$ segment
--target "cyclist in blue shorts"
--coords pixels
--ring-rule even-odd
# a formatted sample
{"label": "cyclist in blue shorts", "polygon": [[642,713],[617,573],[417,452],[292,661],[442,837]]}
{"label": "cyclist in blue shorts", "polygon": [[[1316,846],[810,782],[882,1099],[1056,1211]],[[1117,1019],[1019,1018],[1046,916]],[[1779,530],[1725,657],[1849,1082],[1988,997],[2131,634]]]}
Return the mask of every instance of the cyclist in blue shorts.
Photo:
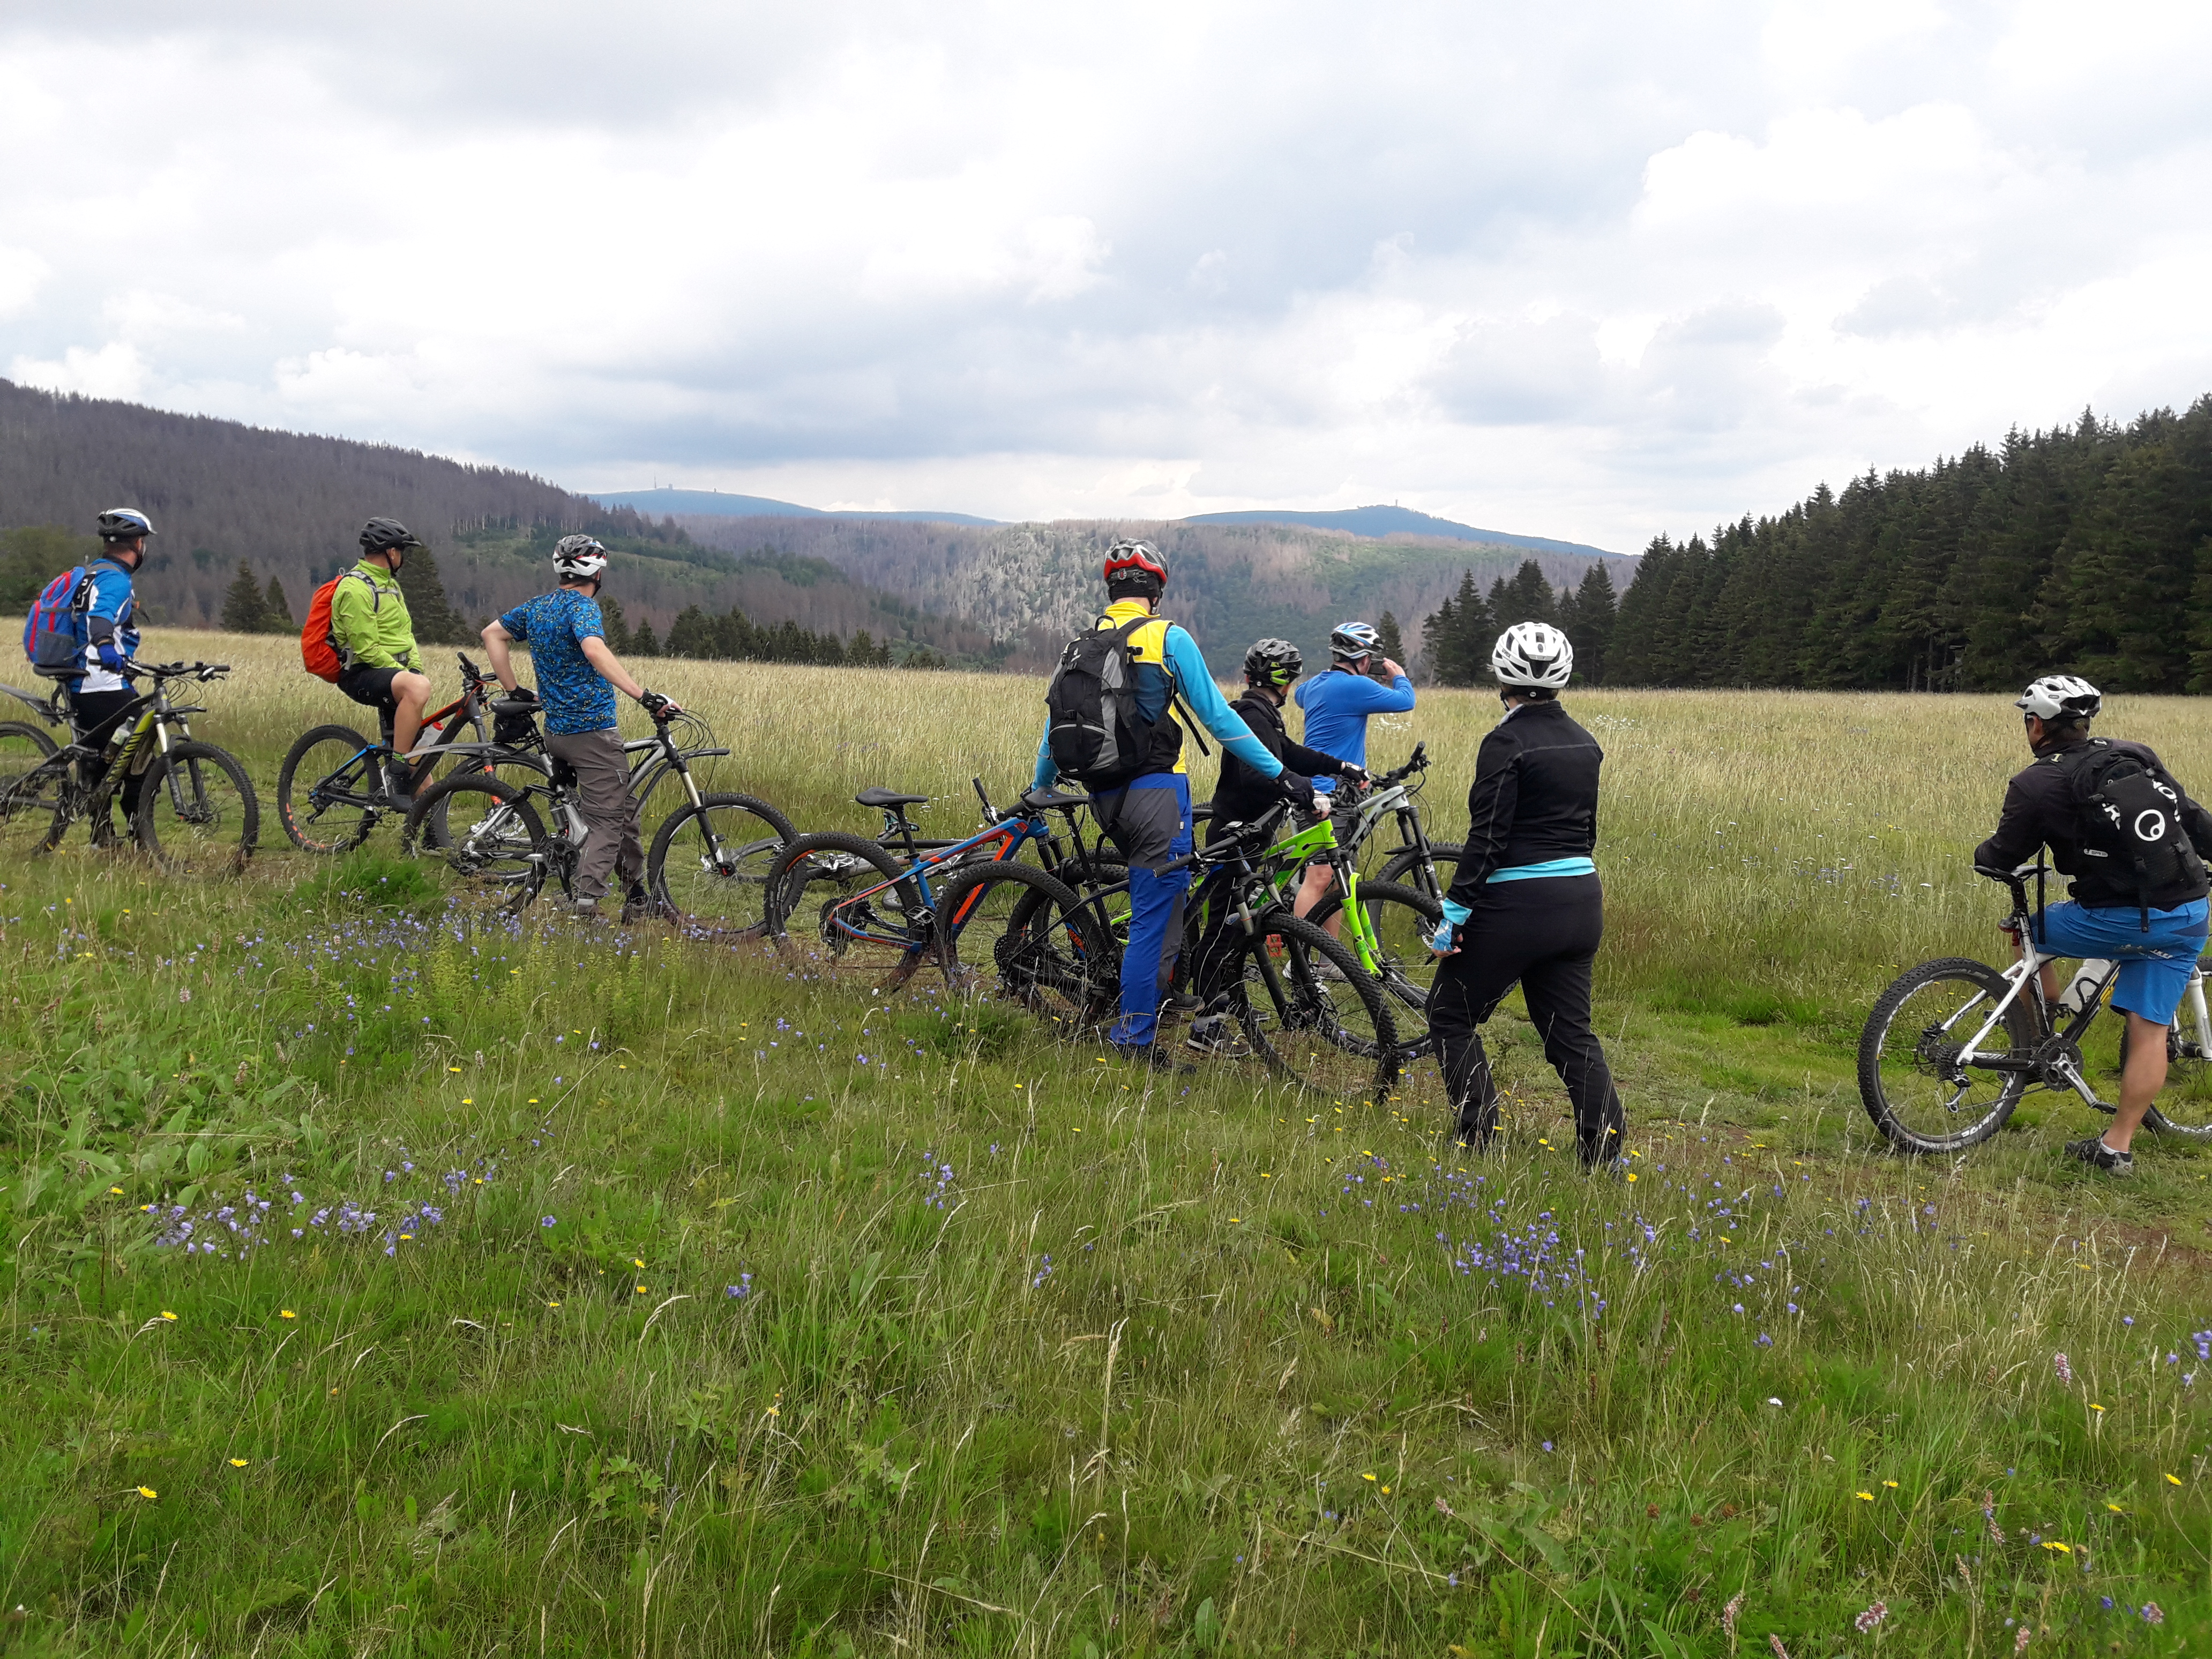
{"label": "cyclist in blue shorts", "polygon": [[[2212,813],[2186,796],[2148,746],[2090,737],[2089,724],[2102,708],[2098,688],[2075,676],[2053,675],[2037,679],[2017,701],[2035,762],[2010,780],[1996,832],[1975,851],[1977,866],[2012,871],[2048,846],[2057,871],[2072,878],[2069,900],[2047,905],[2037,925],[2035,946],[2060,956],[2116,959],[2122,963],[2111,998],[2113,1009],[2126,1012],[2127,1055],[2115,1116],[2103,1135],[2067,1144],[2066,1153],[2115,1176],[2132,1175],[2131,1139],[2167,1078],[2169,1028],[2207,939],[2209,880],[2203,860],[2212,855]],[[2172,830],[2139,872],[2132,857],[2124,866],[2081,801],[2076,775],[2118,756],[2137,761],[2173,802]],[[2055,1005],[2060,994],[2059,975],[2048,963],[2041,969],[2045,997]]]}

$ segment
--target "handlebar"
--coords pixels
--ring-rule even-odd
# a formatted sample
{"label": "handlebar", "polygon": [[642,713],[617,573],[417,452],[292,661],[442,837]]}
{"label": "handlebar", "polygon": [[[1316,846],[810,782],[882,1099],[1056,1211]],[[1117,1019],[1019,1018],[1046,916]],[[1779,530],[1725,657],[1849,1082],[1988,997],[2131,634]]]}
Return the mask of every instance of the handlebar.
{"label": "handlebar", "polygon": [[204,683],[226,675],[231,672],[231,665],[199,662],[190,664],[177,662],[167,664],[133,664],[133,672],[157,678],[194,678]]}

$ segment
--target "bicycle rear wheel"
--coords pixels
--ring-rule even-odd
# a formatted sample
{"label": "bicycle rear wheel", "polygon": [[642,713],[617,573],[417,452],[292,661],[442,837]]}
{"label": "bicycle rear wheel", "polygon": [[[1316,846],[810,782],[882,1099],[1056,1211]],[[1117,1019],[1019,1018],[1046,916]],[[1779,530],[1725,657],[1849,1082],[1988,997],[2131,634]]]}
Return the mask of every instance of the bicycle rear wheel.
{"label": "bicycle rear wheel", "polygon": [[935,950],[949,983],[962,990],[977,989],[985,974],[995,970],[997,985],[1007,995],[1051,1023],[1059,1035],[1070,1037],[1110,1010],[1119,985],[1119,952],[1105,937],[1096,917],[1066,884],[1042,870],[1003,860],[973,864],[955,876],[938,895]]}
{"label": "bicycle rear wheel", "polygon": [[378,774],[378,747],[352,727],[331,724],[312,728],[294,743],[281,765],[277,781],[277,801],[280,820],[289,839],[302,851],[321,854],[341,854],[360,845],[374,830],[383,795]]}
{"label": "bicycle rear wheel", "polygon": [[1270,910],[1256,920],[1255,933],[1244,936],[1228,1009],[1255,1052],[1276,1075],[1300,1089],[1341,1098],[1371,1098],[1395,1085],[1402,1060],[1394,1017],[1383,992],[1350,950],[1309,921],[1293,916],[1286,908]]}
{"label": "bicycle rear wheel", "polygon": [[[1917,1155],[1962,1152],[1990,1138],[2003,1125],[2031,1079],[2025,1073],[1958,1064],[1959,1051],[1979,1030],[2009,987],[2000,972],[1977,960],[1955,958],[1928,962],[1899,977],[1877,1000],[1863,1032],[1858,1053],[1858,1077],[1863,1103],[1875,1124],[1897,1149]],[[2001,1021],[1976,1045],[1978,1056],[2020,1061],[2033,1054],[2039,1042],[2035,1013],[2024,997],[2015,997]]]}
{"label": "bicycle rear wheel", "polygon": [[243,766],[233,756],[214,745],[194,740],[177,743],[148,766],[137,805],[134,830],[141,848],[177,873],[235,873],[242,870],[257,847],[258,825],[258,801]]}
{"label": "bicycle rear wheel", "polygon": [[766,929],[768,879],[785,847],[799,838],[793,825],[769,804],[740,793],[707,794],[699,806],[686,805],[664,820],[653,841],[646,867],[646,883],[655,901],[673,909],[682,920],[697,929],[742,938],[757,936]]}
{"label": "bicycle rear wheel", "polygon": [[[1426,1011],[1431,986],[1440,960],[1426,948],[1441,917],[1441,908],[1413,888],[1385,881],[1359,882],[1360,906],[1376,957],[1376,977],[1389,1000],[1398,1032],[1401,1059],[1408,1061],[1425,1055],[1431,1046]],[[1342,910],[1342,894],[1334,889],[1305,918],[1322,928]],[[1346,948],[1358,957],[1357,945],[1346,939]]]}
{"label": "bicycle rear wheel", "polygon": [[416,797],[407,817],[404,844],[409,851],[428,838],[428,825],[434,822],[443,827],[431,848],[462,882],[502,896],[511,908],[520,908],[535,899],[545,881],[552,854],[544,824],[524,789],[485,772],[451,775]]}
{"label": "bicycle rear wheel", "polygon": [[785,847],[770,871],[765,897],[764,932],[781,954],[812,969],[873,983],[902,983],[917,967],[928,941],[930,924],[918,888],[892,858],[872,841],[842,832],[820,832],[797,837]]}

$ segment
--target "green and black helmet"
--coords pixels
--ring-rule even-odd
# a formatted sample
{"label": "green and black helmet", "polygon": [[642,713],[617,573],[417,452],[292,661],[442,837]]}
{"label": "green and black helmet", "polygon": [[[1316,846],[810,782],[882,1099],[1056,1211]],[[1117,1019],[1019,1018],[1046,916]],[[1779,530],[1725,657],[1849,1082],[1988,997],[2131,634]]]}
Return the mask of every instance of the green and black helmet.
{"label": "green and black helmet", "polygon": [[1303,656],[1297,647],[1286,640],[1271,637],[1256,641],[1247,653],[1243,665],[1249,683],[1281,687],[1290,684],[1303,673]]}

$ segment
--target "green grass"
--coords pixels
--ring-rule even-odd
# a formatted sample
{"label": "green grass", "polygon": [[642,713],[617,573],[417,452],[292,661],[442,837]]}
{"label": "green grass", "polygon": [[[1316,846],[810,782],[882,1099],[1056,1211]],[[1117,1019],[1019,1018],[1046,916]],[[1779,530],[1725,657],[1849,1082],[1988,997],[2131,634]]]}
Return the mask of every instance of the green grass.
{"label": "green grass", "polygon": [[[1612,920],[1598,1011],[1631,1109],[1635,1181],[1592,1185],[1575,1173],[1557,1084],[1510,1006],[1490,1030],[1513,1104],[1503,1155],[1477,1164],[1452,1152],[1432,1070],[1388,1102],[1257,1096],[1132,1073],[998,1005],[955,1006],[927,976],[895,999],[806,978],[757,951],[472,915],[391,836],[328,866],[274,849],[236,883],[189,884],[84,847],[0,868],[0,1213],[7,1217],[0,1514],[0,1649],[12,1654],[1677,1654],[2013,1653],[2179,1652],[2212,1626],[2203,1392],[2211,1156],[2153,1143],[2133,1185],[2100,1182],[2056,1157],[2088,1115],[2045,1097],[1962,1164],[1905,1164],[1879,1151],[1850,1077],[1857,1016],[1899,965],[1938,951],[1993,954],[1996,904],[1960,869],[2009,764],[2009,711],[1964,700],[1607,695],[1579,702],[1611,751],[1604,846]],[[734,741],[724,781],[770,796],[806,827],[866,827],[848,796],[868,782],[1011,794],[1035,739],[1029,683],[696,665],[659,675]],[[270,665],[212,691],[199,728],[270,780],[285,741],[333,702]],[[1444,834],[1488,708],[1466,695],[1432,697],[1380,755],[1426,735],[1445,758],[1429,801]],[[2212,775],[2193,705],[2137,703],[2112,723],[2160,744],[2185,777]],[[157,1243],[181,1205],[209,1253]],[[246,1248],[219,1214],[270,1200]]]}

